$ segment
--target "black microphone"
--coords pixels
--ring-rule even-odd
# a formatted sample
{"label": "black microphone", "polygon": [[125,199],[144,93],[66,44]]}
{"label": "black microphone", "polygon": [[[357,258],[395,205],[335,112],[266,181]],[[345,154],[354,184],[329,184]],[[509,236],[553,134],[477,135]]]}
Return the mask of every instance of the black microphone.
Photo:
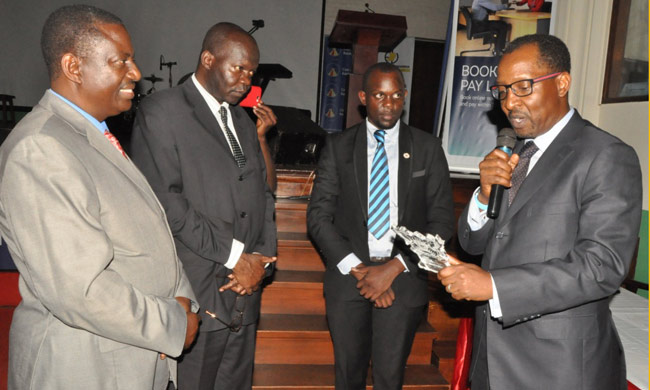
{"label": "black microphone", "polygon": [[[487,216],[492,219],[498,218],[500,210],[504,189],[503,185],[493,184],[491,188],[487,212]],[[496,149],[499,149],[511,156],[516,142],[516,134],[514,130],[510,128],[504,128],[498,133]]]}
{"label": "black microphone", "polygon": [[160,57],[160,61],[159,70],[161,70],[162,71],[164,59],[164,57],[162,54]]}

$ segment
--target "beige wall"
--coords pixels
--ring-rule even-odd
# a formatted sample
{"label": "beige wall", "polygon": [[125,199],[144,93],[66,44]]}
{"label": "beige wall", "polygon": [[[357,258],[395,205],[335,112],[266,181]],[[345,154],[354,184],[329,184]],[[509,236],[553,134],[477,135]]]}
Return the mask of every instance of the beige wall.
{"label": "beige wall", "polygon": [[620,138],[634,148],[639,157],[643,171],[644,209],[648,211],[648,129],[648,102],[602,104],[601,99],[603,87],[612,4],[613,0],[572,0],[553,3],[558,7],[555,29],[555,34],[566,42],[572,55],[572,82],[570,102],[588,120]]}

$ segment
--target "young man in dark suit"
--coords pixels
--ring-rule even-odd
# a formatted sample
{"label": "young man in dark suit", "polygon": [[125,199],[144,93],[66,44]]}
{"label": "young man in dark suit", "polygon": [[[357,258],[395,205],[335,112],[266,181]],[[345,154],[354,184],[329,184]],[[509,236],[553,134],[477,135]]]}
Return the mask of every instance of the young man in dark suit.
{"label": "young man in dark suit", "polygon": [[[273,267],[264,268],[276,258],[276,229],[274,219],[274,199],[266,181],[265,163],[258,140],[258,130],[274,126],[276,119],[271,110],[261,103],[253,110],[259,119],[254,124],[241,107],[235,106],[249,90],[252,76],[258,66],[259,51],[255,40],[237,25],[219,22],[209,30],[204,38],[198,66],[193,76],[182,85],[155,94],[145,99],[139,107],[131,142],[131,152],[134,161],[144,173],[164,207],[176,242],[178,253],[201,306],[202,322],[196,342],[179,362],[179,389],[251,389],[256,327],[260,305],[260,284]],[[216,315],[216,319],[206,314],[206,310]]]}
{"label": "young man in dark suit", "polygon": [[[609,298],[616,292],[628,271],[639,231],[642,193],[639,161],[633,148],[581,118],[577,111],[569,106],[568,97],[571,81],[569,51],[560,39],[547,35],[529,35],[517,39],[508,46],[499,64],[496,85],[491,89],[520,139],[512,156],[495,149],[480,164],[480,186],[459,220],[459,240],[464,249],[471,254],[483,254],[482,267],[459,262],[439,272],[439,277],[454,298],[486,302],[477,308],[472,365],[470,376],[472,390],[529,388],[610,390],[627,388],[623,352],[609,308]],[[498,219],[487,219],[485,209],[494,183],[506,187]]]}
{"label": "young man in dark suit", "polygon": [[365,389],[369,363],[372,359],[374,389],[401,389],[406,361],[411,348],[416,329],[422,318],[428,299],[426,273],[417,267],[418,257],[395,243],[395,236],[389,226],[399,225],[424,233],[439,234],[444,240],[452,237],[454,220],[451,189],[447,164],[439,139],[400,121],[407,90],[400,70],[392,64],[382,63],[371,66],[365,73],[359,98],[367,111],[367,120],[338,134],[329,135],[321,157],[308,210],[308,230],[327,264],[324,283],[327,317],[334,345],[337,389]]}

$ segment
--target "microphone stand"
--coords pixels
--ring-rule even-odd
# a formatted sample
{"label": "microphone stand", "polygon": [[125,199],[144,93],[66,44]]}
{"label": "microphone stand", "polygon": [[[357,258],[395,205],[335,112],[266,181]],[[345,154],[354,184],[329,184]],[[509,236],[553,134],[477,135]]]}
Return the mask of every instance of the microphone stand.
{"label": "microphone stand", "polygon": [[164,56],[161,53],[160,58],[160,63],[159,70],[162,70],[163,66],[164,66],[168,67],[169,73],[169,79],[168,77],[169,82],[169,86],[171,89],[172,85],[172,66],[177,65],[177,62],[165,62]]}

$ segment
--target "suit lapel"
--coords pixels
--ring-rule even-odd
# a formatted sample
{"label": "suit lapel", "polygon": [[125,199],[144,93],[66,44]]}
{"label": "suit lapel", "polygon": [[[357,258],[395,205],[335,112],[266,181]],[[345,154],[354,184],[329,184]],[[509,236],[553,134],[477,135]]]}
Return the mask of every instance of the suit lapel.
{"label": "suit lapel", "polygon": [[353,140],[353,164],[357,187],[357,192],[360,204],[360,210],[363,210],[364,223],[367,223],[368,217],[368,174],[367,151],[367,133],[365,121],[355,129],[350,131],[356,131]]}
{"label": "suit lapel", "polygon": [[402,220],[406,206],[407,193],[409,188],[412,174],[413,145],[411,132],[409,127],[403,123],[400,123],[399,144],[399,152],[398,177],[398,222]]}
{"label": "suit lapel", "polygon": [[[220,127],[219,123],[210,109],[207,103],[194,84],[192,80],[189,80],[182,85],[183,91],[190,107],[193,107],[195,115],[202,126],[203,130],[207,132],[210,136],[217,140],[218,144],[223,148],[225,152],[232,154],[227,140]],[[233,156],[233,163],[236,163]]]}
{"label": "suit lapel", "polygon": [[[576,111],[572,118],[561,132],[556,137],[529,173],[520,188],[513,202],[507,210],[503,223],[506,223],[516,215],[519,210],[542,188],[552,175],[552,173],[562,169],[562,166],[573,153],[574,149],[572,145],[578,135],[577,130],[584,126],[584,122]],[[518,145],[516,150],[520,150],[523,145],[523,142]]]}
{"label": "suit lapel", "polygon": [[57,97],[48,92],[44,97],[41,103],[50,110],[70,124],[74,131],[84,137],[90,145],[109,161],[135,184],[147,198],[151,202],[158,208],[163,209],[160,205],[144,177],[127,156],[127,159],[118,151],[98,129],[78,112],[69,105]]}

